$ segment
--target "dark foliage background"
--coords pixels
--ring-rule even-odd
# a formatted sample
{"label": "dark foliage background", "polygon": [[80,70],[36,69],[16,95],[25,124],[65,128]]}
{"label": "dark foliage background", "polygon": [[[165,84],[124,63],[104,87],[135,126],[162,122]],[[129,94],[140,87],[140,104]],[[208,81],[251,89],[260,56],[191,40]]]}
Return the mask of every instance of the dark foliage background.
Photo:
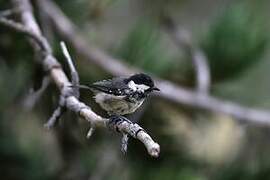
{"label": "dark foliage background", "polygon": [[[157,159],[150,158],[141,144],[135,140],[131,140],[127,155],[122,155],[119,149],[120,138],[116,134],[99,129],[90,140],[85,138],[89,125],[71,112],[64,115],[55,129],[51,131],[44,130],[43,126],[57,104],[59,92],[54,85],[50,85],[33,109],[29,110],[24,106],[24,101],[31,88],[37,89],[40,85],[42,75],[41,68],[34,61],[35,57],[27,40],[19,34],[0,26],[0,179],[6,180],[15,179],[86,179],[95,180],[108,179],[112,180],[127,179],[152,179],[161,180],[166,179],[199,180],[213,179],[218,180],[257,180],[270,178],[269,138],[270,132],[268,127],[262,127],[237,121],[232,117],[222,114],[204,112],[152,98],[132,117],[140,119],[140,124],[161,144],[161,156]],[[189,56],[175,45],[159,22],[161,12],[166,12],[181,26],[190,32],[194,41],[206,54],[208,58],[213,82],[211,88],[211,93],[216,96],[253,107],[270,108],[269,53],[269,12],[270,2],[266,0],[251,1],[221,0],[171,0],[167,1],[141,0],[78,0],[74,1],[54,0],[73,22],[77,24],[87,40],[129,64],[140,68],[184,86],[194,88],[194,72]],[[109,74],[87,62],[71,50],[80,74],[81,82],[85,84],[106,78],[111,78]],[[48,37],[56,55],[64,66],[63,56],[60,51],[59,42],[61,38],[55,33],[53,28],[39,12],[35,11],[44,32]],[[82,101],[87,102],[97,113],[102,113],[92,100],[92,94],[82,91]],[[11,2],[4,0],[0,0],[0,10],[11,8]]]}

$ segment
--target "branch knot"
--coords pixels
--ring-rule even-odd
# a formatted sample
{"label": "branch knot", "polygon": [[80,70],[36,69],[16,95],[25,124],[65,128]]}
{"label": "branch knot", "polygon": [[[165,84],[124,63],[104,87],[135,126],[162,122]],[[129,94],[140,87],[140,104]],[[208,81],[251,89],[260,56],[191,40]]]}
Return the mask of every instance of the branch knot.
{"label": "branch knot", "polygon": [[50,54],[46,54],[48,55],[45,55],[45,57],[42,63],[43,63],[43,67],[45,72],[49,72],[51,70],[55,68],[61,68],[61,66],[59,62]]}

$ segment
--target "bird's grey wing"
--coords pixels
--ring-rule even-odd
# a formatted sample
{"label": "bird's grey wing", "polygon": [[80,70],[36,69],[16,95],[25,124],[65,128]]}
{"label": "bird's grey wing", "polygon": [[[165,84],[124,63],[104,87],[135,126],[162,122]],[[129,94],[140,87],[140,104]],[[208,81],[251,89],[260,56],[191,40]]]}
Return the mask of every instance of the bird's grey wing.
{"label": "bird's grey wing", "polygon": [[113,78],[115,79],[110,79],[96,82],[91,85],[88,86],[94,90],[94,91],[98,91],[106,93],[111,94],[118,96],[124,95],[125,94],[125,90],[129,88],[125,82],[125,78]]}

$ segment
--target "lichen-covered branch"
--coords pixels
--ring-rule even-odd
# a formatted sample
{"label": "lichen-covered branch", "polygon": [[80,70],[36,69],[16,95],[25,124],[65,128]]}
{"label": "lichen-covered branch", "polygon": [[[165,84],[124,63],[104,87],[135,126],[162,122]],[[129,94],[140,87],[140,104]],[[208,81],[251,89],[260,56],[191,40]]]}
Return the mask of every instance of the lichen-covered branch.
{"label": "lichen-covered branch", "polygon": [[53,120],[49,123],[50,127],[54,124],[56,120],[60,117],[63,112],[63,108],[70,110],[76,113],[96,127],[108,127],[111,129],[117,129],[117,131],[123,134],[128,134],[133,137],[138,139],[144,144],[147,149],[149,154],[154,157],[157,157],[160,151],[158,144],[154,142],[150,136],[145,132],[138,132],[134,137],[134,133],[138,128],[142,129],[138,124],[134,123],[125,123],[129,120],[124,120],[123,119],[121,123],[117,123],[112,126],[111,121],[98,115],[88,106],[78,100],[76,93],[74,95],[74,89],[69,85],[72,85],[63,71],[60,65],[55,57],[53,56],[51,48],[47,40],[43,36],[34,16],[32,11],[32,7],[29,0],[12,0],[15,8],[19,7],[23,10],[19,13],[22,23],[17,23],[11,20],[6,19],[5,17],[1,17],[0,25],[1,24],[11,28],[16,31],[22,33],[31,37],[31,44],[36,53],[40,55],[41,62],[40,62],[43,66],[45,71],[51,76],[52,81],[56,84],[60,91],[61,95],[58,108],[57,108],[52,116]]}
{"label": "lichen-covered branch", "polygon": [[146,133],[144,129],[139,126],[139,125],[128,120],[127,118],[123,117],[120,118],[116,116],[115,117],[111,117],[107,123],[110,128],[123,133],[125,134],[129,134],[131,137],[139,139],[144,144],[148,151],[148,153],[155,157],[158,157],[160,149],[159,145],[157,143],[153,143],[153,141],[151,137]]}

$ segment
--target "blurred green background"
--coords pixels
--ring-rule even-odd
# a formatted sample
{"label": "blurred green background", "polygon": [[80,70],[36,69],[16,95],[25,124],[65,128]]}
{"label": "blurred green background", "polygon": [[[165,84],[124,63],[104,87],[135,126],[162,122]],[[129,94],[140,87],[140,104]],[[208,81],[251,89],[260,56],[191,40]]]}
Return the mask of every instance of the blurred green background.
{"label": "blurred green background", "polygon": [[[227,115],[197,110],[155,98],[149,99],[133,118],[140,118],[139,122],[161,146],[160,158],[154,159],[149,157],[143,145],[136,140],[131,139],[127,155],[120,154],[120,135],[99,128],[90,140],[85,137],[90,124],[68,111],[52,131],[47,131],[42,127],[57,105],[59,93],[55,85],[51,84],[33,108],[27,108],[25,101],[30,89],[38,89],[43,75],[41,68],[34,60],[35,56],[27,40],[10,29],[0,26],[0,179],[7,180],[57,179],[64,180],[82,179],[97,180],[117,180],[122,179],[141,180],[152,179],[161,180],[165,179],[198,180],[251,180],[270,179],[270,128],[245,123]],[[86,39],[93,44],[129,64],[188,88],[194,88],[194,72],[191,59],[184,50],[177,47],[164,28],[160,20],[161,14],[165,12],[178,24],[180,29],[189,30],[194,44],[202,49],[207,56],[212,78],[211,91],[212,95],[251,107],[270,109],[270,90],[269,31],[270,0],[244,0],[240,1],[232,0],[126,0],[55,0],[68,17],[78,26]],[[80,74],[81,82],[85,84],[111,77],[111,75],[86,61],[71,49],[72,55]],[[59,46],[60,38],[39,11],[35,7],[35,14],[54,49],[55,54],[65,67],[65,62]],[[92,100],[92,94],[82,92],[81,99],[92,107],[96,112],[102,113]],[[11,2],[4,0],[0,0],[0,10],[11,9]]]}

